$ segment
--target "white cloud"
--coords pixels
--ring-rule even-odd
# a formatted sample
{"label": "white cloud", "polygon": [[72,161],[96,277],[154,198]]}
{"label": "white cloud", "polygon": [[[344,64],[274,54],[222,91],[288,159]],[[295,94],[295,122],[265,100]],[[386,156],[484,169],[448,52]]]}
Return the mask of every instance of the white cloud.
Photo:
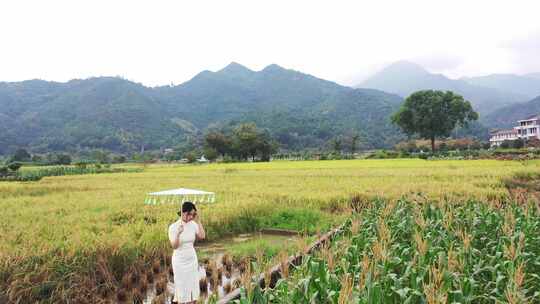
{"label": "white cloud", "polygon": [[523,73],[540,72],[540,30],[538,31],[524,34],[501,43],[501,47],[507,50],[511,61],[515,67],[517,72]]}

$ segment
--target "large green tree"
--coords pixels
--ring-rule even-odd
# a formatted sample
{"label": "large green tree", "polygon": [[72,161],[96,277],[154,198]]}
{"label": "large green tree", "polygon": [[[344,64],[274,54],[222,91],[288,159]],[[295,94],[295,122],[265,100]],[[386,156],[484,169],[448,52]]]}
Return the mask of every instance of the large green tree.
{"label": "large green tree", "polygon": [[233,145],[234,150],[236,151],[241,159],[247,159],[250,155],[254,159],[257,152],[259,141],[259,131],[254,123],[244,123],[239,125],[233,130],[233,134],[234,138]]}
{"label": "large green tree", "polygon": [[478,119],[478,115],[472,108],[471,104],[461,96],[449,91],[423,90],[411,94],[405,101],[401,107],[392,117],[392,122],[400,127],[408,136],[417,135],[423,138],[431,140],[432,151],[435,151],[435,139],[439,137],[448,137],[456,126],[467,126],[468,122],[473,121]]}
{"label": "large green tree", "polygon": [[213,149],[223,157],[232,150],[232,139],[227,135],[220,131],[216,130],[212,130],[205,135],[205,145],[209,148]]}
{"label": "large green tree", "polygon": [[24,149],[17,149],[15,153],[12,158],[12,161],[17,162],[21,162],[30,161],[31,159],[31,155]]}
{"label": "large green tree", "polygon": [[205,150],[211,150],[224,156],[227,155],[231,156],[232,158],[246,160],[251,157],[252,161],[258,158],[263,161],[269,161],[272,154],[276,153],[278,149],[278,144],[271,136],[268,130],[258,128],[255,123],[243,123],[236,126],[231,130],[226,131],[212,130],[205,137]]}

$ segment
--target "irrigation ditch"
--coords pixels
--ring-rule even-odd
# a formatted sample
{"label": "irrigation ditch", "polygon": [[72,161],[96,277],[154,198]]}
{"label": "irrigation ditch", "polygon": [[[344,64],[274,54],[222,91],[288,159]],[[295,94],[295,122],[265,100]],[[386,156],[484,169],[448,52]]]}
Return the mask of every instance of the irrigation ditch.
{"label": "irrigation ditch", "polygon": [[[222,267],[219,274],[216,275],[216,260],[220,260],[224,255],[214,254],[211,258],[215,266],[208,267],[209,265],[205,263],[205,268],[200,267],[201,276],[200,287],[207,292],[201,292],[202,297],[204,293],[205,302],[208,303],[210,298],[215,294],[219,295],[216,303],[222,304],[231,302],[240,298],[242,287],[241,280],[242,272],[229,269],[227,263],[222,263]],[[319,249],[325,244],[330,241],[341,231],[343,231],[347,222],[345,222],[338,227],[331,230],[321,236],[306,247],[302,252],[298,252],[288,257],[286,263],[288,270],[301,264],[304,257],[313,253]],[[157,284],[148,290],[142,302],[146,304],[161,303],[171,303],[174,290],[174,284],[172,274],[169,272],[167,286],[157,286]],[[260,286],[264,288],[266,278],[269,274],[270,278],[269,287],[273,288],[277,282],[282,276],[283,262],[279,261],[267,271],[253,275],[251,280]],[[298,232],[288,230],[274,229],[264,229],[259,232],[266,235],[281,236],[283,241],[294,234],[298,236]],[[221,271],[225,272],[229,272],[227,275]]]}
{"label": "irrigation ditch", "polygon": [[[297,266],[301,264],[304,256],[309,255],[320,248],[326,243],[330,241],[340,232],[344,229],[346,224],[344,223],[338,227],[331,230],[316,240],[305,250],[289,257],[287,263],[288,267]],[[240,298],[241,294],[241,286],[232,291],[224,297],[218,300],[217,304],[225,304]],[[271,289],[277,281],[282,275],[281,273],[282,269],[281,263],[279,263],[270,268],[270,275],[271,279],[270,284]],[[256,284],[262,287],[265,287],[265,273],[260,273],[254,277]]]}

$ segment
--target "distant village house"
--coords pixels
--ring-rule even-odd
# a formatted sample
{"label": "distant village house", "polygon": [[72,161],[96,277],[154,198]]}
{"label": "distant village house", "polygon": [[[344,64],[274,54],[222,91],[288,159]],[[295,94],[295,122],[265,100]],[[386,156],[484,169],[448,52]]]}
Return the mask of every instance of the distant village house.
{"label": "distant village house", "polygon": [[490,139],[490,143],[492,147],[500,146],[504,141],[511,141],[519,139],[528,140],[535,138],[536,139],[540,139],[540,115],[535,115],[523,120],[518,121],[518,126],[513,127],[513,129],[505,130],[500,130],[492,133]]}

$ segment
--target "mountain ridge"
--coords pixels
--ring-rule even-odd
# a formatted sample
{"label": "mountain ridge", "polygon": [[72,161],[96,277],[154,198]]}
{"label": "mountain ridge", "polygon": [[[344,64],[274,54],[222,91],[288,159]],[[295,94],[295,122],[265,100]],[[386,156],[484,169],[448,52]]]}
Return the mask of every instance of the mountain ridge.
{"label": "mountain ridge", "polygon": [[7,131],[0,134],[0,153],[4,154],[21,147],[37,152],[103,149],[124,153],[136,152],[144,146],[146,150],[185,144],[192,138],[202,136],[202,132],[210,127],[226,126],[233,122],[255,121],[259,125],[282,139],[282,147],[289,149],[306,148],[321,149],[331,137],[342,135],[347,132],[356,132],[362,135],[363,144],[368,147],[389,147],[402,136],[391,123],[389,117],[398,107],[402,99],[398,96],[375,90],[355,89],[273,64],[259,71],[253,71],[233,62],[217,72],[203,71],[184,83],[174,86],[149,87],[117,77],[93,77],[86,79],[76,79],[64,83],[34,82],[0,83],[0,117],[4,118],[0,126]]}
{"label": "mountain ridge", "polygon": [[360,84],[355,87],[368,88],[373,88],[388,92],[397,94],[405,98],[412,93],[419,90],[429,89],[442,90],[450,90],[461,95],[466,99],[470,101],[474,108],[482,114],[486,114],[494,110],[516,102],[522,102],[528,100],[526,96],[505,91],[495,88],[473,85],[461,79],[451,79],[442,74],[437,74],[431,73],[418,64],[406,61],[399,61],[389,65]]}
{"label": "mountain ridge", "polygon": [[504,74],[492,74],[484,76],[474,77],[463,77],[461,79],[471,84],[487,87],[497,88],[511,93],[523,95],[530,99],[540,95],[540,74],[535,78],[535,74],[519,75],[506,73]]}
{"label": "mountain ridge", "polygon": [[487,127],[494,128],[510,128],[516,125],[517,121],[531,116],[540,114],[540,96],[538,96],[529,101],[512,105],[507,106],[497,110],[491,113],[481,120]]}

